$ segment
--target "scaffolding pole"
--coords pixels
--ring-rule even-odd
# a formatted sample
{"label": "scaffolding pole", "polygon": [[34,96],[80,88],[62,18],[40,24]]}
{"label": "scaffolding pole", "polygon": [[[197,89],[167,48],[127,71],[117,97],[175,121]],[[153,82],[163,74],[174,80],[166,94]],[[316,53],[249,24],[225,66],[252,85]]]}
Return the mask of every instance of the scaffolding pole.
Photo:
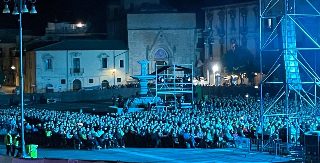
{"label": "scaffolding pole", "polygon": [[[317,40],[299,20],[302,19],[318,19],[320,15],[319,6],[315,6],[308,0],[259,0],[259,14],[260,18],[259,22],[260,26],[259,30],[260,66],[260,92],[261,126],[263,131],[265,127],[264,122],[266,117],[274,116],[275,117],[283,116],[286,128],[286,149],[289,151],[291,134],[290,131],[292,120],[290,119],[295,119],[295,125],[299,126],[297,118],[305,119],[304,115],[299,117],[297,108],[294,109],[290,108],[290,91],[295,92],[295,99],[308,104],[313,107],[314,111],[318,113],[317,97],[318,99],[317,88],[319,85],[319,76],[316,69],[317,64],[316,55],[319,55],[320,46]],[[264,102],[263,96],[265,84],[281,85],[285,87],[284,96],[276,97],[274,98],[280,98],[268,105]],[[269,58],[263,59],[264,54],[279,55],[278,60],[283,55],[284,61],[284,68],[277,67],[276,69],[271,68],[263,79],[265,62],[265,61],[269,61]],[[303,47],[297,46],[296,39],[296,33],[299,29],[304,38],[310,42],[313,46],[307,47]],[[285,107],[281,114],[272,113],[272,108],[281,98],[285,101]],[[285,72],[286,78],[282,81],[268,81],[268,78],[277,72],[274,71],[280,71]],[[311,67],[307,60],[305,60],[301,53],[311,53],[311,51],[315,51],[314,67]],[[282,43],[281,47],[267,48],[280,36],[275,31],[282,31]],[[299,77],[302,70],[310,77],[307,79]],[[311,85],[310,89],[304,89],[307,85]],[[265,22],[271,22],[271,23],[271,27],[268,26]],[[314,95],[310,92],[313,85]],[[292,73],[297,73],[293,80]],[[264,147],[263,142],[263,132],[262,133],[262,147]],[[268,107],[267,111],[264,111],[264,107]],[[273,65],[277,65],[277,59]],[[291,71],[295,68],[298,71]],[[314,96],[313,100],[309,95]],[[273,28],[272,24],[276,24]],[[298,59],[299,57],[303,59]]]}
{"label": "scaffolding pole", "polygon": [[[182,96],[186,96],[189,100],[190,106],[186,106],[188,107],[192,107],[194,97],[193,80],[194,74],[193,63],[189,64],[181,64],[161,65],[157,64],[155,65],[156,69],[156,97],[164,98],[166,100],[163,102],[166,106],[167,100],[167,98],[173,97],[173,101],[174,107],[176,110],[178,106],[177,100],[179,96],[180,99]],[[155,106],[160,107],[158,102]],[[179,102],[182,103],[182,101]]]}

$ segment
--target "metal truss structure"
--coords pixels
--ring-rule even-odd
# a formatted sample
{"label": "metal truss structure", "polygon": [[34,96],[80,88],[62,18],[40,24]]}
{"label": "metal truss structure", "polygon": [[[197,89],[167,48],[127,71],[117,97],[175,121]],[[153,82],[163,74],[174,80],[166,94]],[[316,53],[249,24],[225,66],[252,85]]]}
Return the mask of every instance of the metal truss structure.
{"label": "metal truss structure", "polygon": [[[319,73],[317,71],[317,64],[320,64],[320,57],[317,61],[317,55],[319,55],[320,47],[318,38],[320,35],[319,25],[320,15],[320,6],[314,3],[320,3],[316,0],[259,0],[260,14],[260,61],[261,91],[260,95],[261,109],[261,123],[263,132],[266,120],[274,117],[283,119],[286,123],[286,141],[288,149],[291,142],[290,140],[293,132],[304,131],[300,127],[299,119],[312,119],[319,113],[318,98],[317,91],[320,81]],[[267,100],[262,96],[268,91],[263,89],[271,85],[280,88],[279,93],[272,99]],[[277,107],[278,103],[285,104],[285,108]],[[308,114],[307,108],[312,108],[312,113]],[[309,58],[314,55],[313,59]],[[275,80],[276,77],[280,80]]]}
{"label": "metal truss structure", "polygon": [[[156,64],[156,97],[160,97],[160,98],[165,100],[161,103],[157,103],[157,107],[162,107],[160,106],[166,107],[169,105],[174,106],[175,109],[179,106],[177,102],[178,98],[180,98],[179,104],[180,104],[180,107],[192,107],[193,97],[193,64],[180,64],[164,65],[160,65]],[[186,100],[186,101],[182,99],[181,98],[183,95]]]}

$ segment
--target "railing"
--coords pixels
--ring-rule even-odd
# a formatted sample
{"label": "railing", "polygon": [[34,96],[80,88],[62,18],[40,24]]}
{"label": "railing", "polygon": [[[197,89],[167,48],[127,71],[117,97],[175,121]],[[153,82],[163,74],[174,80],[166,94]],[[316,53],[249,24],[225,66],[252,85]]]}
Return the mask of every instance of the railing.
{"label": "railing", "polygon": [[83,74],[84,72],[84,68],[70,68],[70,74]]}
{"label": "railing", "polygon": [[248,150],[252,151],[261,152],[263,149],[263,152],[268,152],[268,153],[276,156],[278,155],[282,155],[282,151],[283,145],[282,147],[281,139],[277,139],[263,140],[263,148],[262,145],[262,139],[258,139],[250,138],[250,149]]}
{"label": "railing", "polygon": [[288,152],[286,149],[288,144],[284,143],[283,143],[281,139],[277,139],[263,140],[263,149],[262,147],[262,140],[260,139],[255,139],[251,138],[250,141],[250,146],[249,151],[256,152],[260,152],[263,150],[263,152],[267,152],[272,155],[279,156],[283,155],[287,155],[293,159],[294,160],[299,160],[307,162],[320,162],[320,145],[304,145],[306,146],[298,145],[294,145],[290,147],[289,146]]}

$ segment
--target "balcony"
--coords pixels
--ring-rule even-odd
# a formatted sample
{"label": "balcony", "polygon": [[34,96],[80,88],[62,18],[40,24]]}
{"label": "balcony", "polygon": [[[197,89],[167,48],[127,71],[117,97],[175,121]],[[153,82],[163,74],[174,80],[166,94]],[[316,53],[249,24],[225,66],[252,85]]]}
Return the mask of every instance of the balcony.
{"label": "balcony", "polygon": [[70,74],[83,74],[84,72],[84,68],[70,68]]}

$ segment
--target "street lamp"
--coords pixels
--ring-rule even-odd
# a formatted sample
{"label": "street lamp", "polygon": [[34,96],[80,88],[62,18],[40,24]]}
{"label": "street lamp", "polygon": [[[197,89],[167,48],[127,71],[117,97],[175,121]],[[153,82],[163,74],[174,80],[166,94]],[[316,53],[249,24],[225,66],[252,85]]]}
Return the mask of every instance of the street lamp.
{"label": "street lamp", "polygon": [[218,65],[214,65],[212,69],[213,70],[213,74],[214,78],[213,77],[214,81],[214,85],[216,86],[216,73],[219,69]]}
{"label": "street lamp", "polygon": [[[115,79],[116,65],[116,57],[120,56],[127,53],[129,51],[126,51],[116,55],[115,53],[115,49],[113,52],[113,69],[114,81],[114,85],[116,85]],[[122,68],[121,66],[120,68]]]}
{"label": "street lamp", "polygon": [[12,67],[11,65],[11,69],[14,70],[17,68],[13,65]]}
{"label": "street lamp", "polygon": [[84,26],[83,25],[80,21],[76,26],[80,28]]}
{"label": "street lamp", "polygon": [[249,94],[248,93],[245,95],[246,99],[247,103],[248,103]]}
{"label": "street lamp", "polygon": [[116,81],[115,79],[115,75],[116,69],[114,67],[113,71],[114,81],[114,87],[116,84],[115,80]]}
{"label": "street lamp", "polygon": [[[24,87],[23,73],[23,56],[22,35],[23,37],[22,30],[22,14],[25,13],[36,14],[37,12],[34,5],[36,1],[37,0],[14,0],[13,3],[13,7],[14,9],[12,13],[14,15],[19,15],[19,32],[20,60],[20,90],[21,110],[21,134],[22,146],[21,144],[22,150],[22,157],[24,158],[28,157],[25,150],[24,128],[24,96],[23,91]],[[3,11],[3,13],[10,13],[10,10],[8,4],[9,2],[13,0],[3,0],[3,1],[5,5]],[[27,7],[27,2],[30,2],[32,6],[31,7],[30,12]],[[11,68],[15,68],[13,65]]]}

